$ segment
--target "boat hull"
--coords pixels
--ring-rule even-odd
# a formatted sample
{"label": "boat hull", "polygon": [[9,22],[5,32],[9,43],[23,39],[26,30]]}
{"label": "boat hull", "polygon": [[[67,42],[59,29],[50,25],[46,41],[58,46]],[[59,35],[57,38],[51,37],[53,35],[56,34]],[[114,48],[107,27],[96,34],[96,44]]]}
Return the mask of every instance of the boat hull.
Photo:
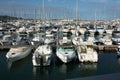
{"label": "boat hull", "polygon": [[98,62],[98,55],[95,51],[94,53],[86,53],[88,54],[82,53],[78,53],[78,57],[80,62]]}
{"label": "boat hull", "polygon": [[33,66],[49,66],[50,65],[52,60],[52,54],[53,56],[52,51],[52,50],[50,46],[48,45],[42,45],[44,46],[39,46],[34,53],[32,59]]}
{"label": "boat hull", "polygon": [[66,52],[60,52],[58,49],[56,53],[56,54],[59,59],[64,63],[67,63],[71,61],[76,58],[76,53],[74,52],[68,52],[64,51]]}
{"label": "boat hull", "polygon": [[9,53],[13,53],[13,52],[8,52],[7,54],[6,56],[9,61],[13,62],[17,61],[26,57],[31,53],[32,49],[31,47],[29,48],[23,52],[18,52],[20,53],[14,52],[14,53],[18,53],[17,54],[16,56],[10,56],[8,55]]}

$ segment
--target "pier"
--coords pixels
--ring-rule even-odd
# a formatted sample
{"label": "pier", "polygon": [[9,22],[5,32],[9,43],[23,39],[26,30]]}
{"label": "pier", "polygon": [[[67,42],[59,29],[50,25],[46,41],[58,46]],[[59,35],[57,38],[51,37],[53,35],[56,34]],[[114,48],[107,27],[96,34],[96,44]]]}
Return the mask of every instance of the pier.
{"label": "pier", "polygon": [[[98,51],[116,51],[116,48],[119,46],[117,45],[94,45],[94,48]],[[1,45],[0,44],[0,49],[7,49],[19,47],[33,47],[31,48],[35,49],[40,45],[16,45],[18,46],[14,45],[16,46],[12,45],[3,45],[5,46]],[[64,46],[65,47],[74,47],[76,50],[76,46],[72,45],[70,46]],[[54,47],[59,47],[61,46],[57,46],[52,44],[51,46]],[[62,47],[63,47],[63,46],[62,46]]]}
{"label": "pier", "polygon": [[95,46],[96,50],[101,51],[116,51],[116,48],[119,46],[117,45],[97,45],[99,46]]}

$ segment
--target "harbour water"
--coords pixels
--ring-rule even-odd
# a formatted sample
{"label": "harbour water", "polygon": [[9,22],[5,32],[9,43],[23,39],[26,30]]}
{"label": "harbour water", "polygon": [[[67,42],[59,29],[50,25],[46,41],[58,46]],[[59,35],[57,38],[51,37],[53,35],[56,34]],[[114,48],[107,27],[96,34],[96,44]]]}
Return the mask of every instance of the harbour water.
{"label": "harbour water", "polygon": [[116,52],[99,52],[99,58],[98,63],[79,63],[79,61],[78,60],[74,60],[74,61],[67,64],[62,63],[56,56],[55,54],[51,66],[45,67],[33,67],[32,62],[32,54],[30,55],[26,58],[19,61],[15,62],[11,65],[10,64],[7,60],[5,56],[8,50],[1,50],[0,53],[0,76],[1,80],[62,80],[74,78],[80,78],[92,76],[108,74],[115,73],[119,73],[120,71],[120,61],[117,57]]}

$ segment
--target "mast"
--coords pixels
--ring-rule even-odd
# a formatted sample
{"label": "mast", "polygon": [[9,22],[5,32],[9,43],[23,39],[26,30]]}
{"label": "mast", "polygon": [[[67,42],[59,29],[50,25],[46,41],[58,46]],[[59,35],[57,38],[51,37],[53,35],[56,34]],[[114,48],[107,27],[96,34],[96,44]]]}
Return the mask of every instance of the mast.
{"label": "mast", "polygon": [[78,23],[78,0],[76,0],[76,26]]}
{"label": "mast", "polygon": [[77,31],[78,27],[77,24],[78,26],[78,0],[76,0],[76,25],[75,30],[76,28],[75,36],[79,36],[77,35],[78,33],[77,34],[78,30]]}
{"label": "mast", "polygon": [[43,0],[42,5],[43,16],[43,20],[45,17],[45,13],[44,8],[45,10],[44,5],[44,0]]}
{"label": "mast", "polygon": [[36,23],[37,19],[37,14],[36,16],[37,12],[36,7],[34,11],[35,12],[34,15],[34,20]]}
{"label": "mast", "polygon": [[95,16],[94,25],[95,31],[96,29],[96,12],[95,10]]}

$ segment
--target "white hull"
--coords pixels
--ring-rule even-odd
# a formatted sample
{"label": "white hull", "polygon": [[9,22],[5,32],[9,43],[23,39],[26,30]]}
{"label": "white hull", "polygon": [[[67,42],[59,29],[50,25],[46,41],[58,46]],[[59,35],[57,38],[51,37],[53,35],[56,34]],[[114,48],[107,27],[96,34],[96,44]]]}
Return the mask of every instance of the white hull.
{"label": "white hull", "polygon": [[72,39],[72,43],[77,46],[78,44],[79,46],[81,42],[82,44],[83,40],[81,37],[75,37]]}
{"label": "white hull", "polygon": [[35,57],[37,56],[33,55],[32,60],[33,66],[49,66],[50,65],[52,58],[51,60],[51,56],[45,56],[46,61],[42,63],[41,62],[41,57],[37,58]]}
{"label": "white hull", "polygon": [[55,43],[54,39],[45,39],[44,43],[47,44]]}
{"label": "white hull", "polygon": [[100,33],[98,34],[103,34],[104,30],[96,30]]}
{"label": "white hull", "polygon": [[106,41],[102,43],[106,44],[104,45],[112,45],[112,41]]}
{"label": "white hull", "polygon": [[113,30],[106,30],[107,35],[108,34],[112,34]]}
{"label": "white hull", "polygon": [[67,63],[71,61],[76,58],[76,56],[75,52],[71,51],[67,51],[69,52],[65,51],[61,52],[62,51],[57,50],[56,54],[59,59],[64,63]]}
{"label": "white hull", "polygon": [[100,39],[100,42],[102,42],[106,45],[112,45],[112,40],[109,38],[104,38]]}
{"label": "white hull", "polygon": [[120,38],[112,38],[113,43],[118,44],[116,45],[120,45]]}
{"label": "white hull", "polygon": [[[26,57],[31,53],[32,49],[31,47],[27,48],[26,49],[26,50],[18,52],[16,51],[9,51],[6,55],[7,59],[11,61],[12,62],[22,59]],[[15,55],[12,55],[10,54],[15,53]]]}
{"label": "white hull", "polygon": [[76,34],[76,30],[71,30],[71,32],[74,36]]}
{"label": "white hull", "polygon": [[80,62],[98,62],[98,56],[97,52],[93,50],[93,46],[91,45],[82,45],[84,46],[79,46],[77,49],[78,58]]}
{"label": "white hull", "polygon": [[81,28],[83,29],[79,29],[79,32],[82,34],[84,34],[86,30],[85,28]]}
{"label": "white hull", "polygon": [[[51,62],[52,58],[52,51],[51,47],[47,45],[42,45],[44,46],[39,46],[34,53],[32,59],[33,66],[49,66]],[[47,48],[48,47],[50,48]]]}
{"label": "white hull", "polygon": [[87,53],[89,54],[82,53],[78,53],[78,57],[80,62],[98,62],[98,56],[96,52],[92,52],[94,53]]}

